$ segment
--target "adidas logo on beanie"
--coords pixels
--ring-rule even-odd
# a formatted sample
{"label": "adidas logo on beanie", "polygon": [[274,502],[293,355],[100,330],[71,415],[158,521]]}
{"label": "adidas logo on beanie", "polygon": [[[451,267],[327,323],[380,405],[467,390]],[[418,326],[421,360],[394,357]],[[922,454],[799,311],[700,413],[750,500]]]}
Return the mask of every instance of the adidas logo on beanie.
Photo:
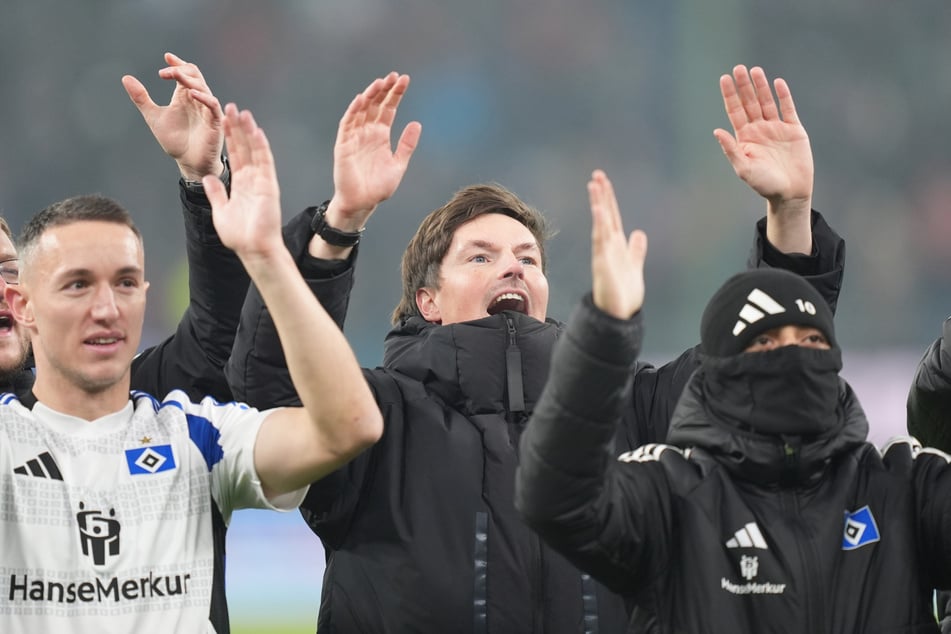
{"label": "adidas logo on beanie", "polygon": [[759,334],[781,326],[796,325],[816,328],[824,334],[831,346],[836,347],[832,311],[817,290],[802,277],[786,270],[765,268],[746,271],[733,276],[725,282],[709,301],[701,319],[701,351],[707,355],[719,357],[732,356],[743,352]]}

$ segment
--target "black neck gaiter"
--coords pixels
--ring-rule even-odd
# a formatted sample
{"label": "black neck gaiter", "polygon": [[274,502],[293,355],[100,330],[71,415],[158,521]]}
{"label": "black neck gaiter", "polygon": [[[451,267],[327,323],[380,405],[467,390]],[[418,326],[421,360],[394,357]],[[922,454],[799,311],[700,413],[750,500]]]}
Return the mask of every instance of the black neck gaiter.
{"label": "black neck gaiter", "polygon": [[728,357],[712,357],[704,355],[702,359],[703,375],[702,387],[706,408],[720,421],[742,430],[771,435],[813,436],[822,434],[836,427],[841,419],[837,412],[840,382],[838,374],[842,367],[841,352],[838,348],[823,350],[793,346],[787,346],[770,351],[740,354]]}

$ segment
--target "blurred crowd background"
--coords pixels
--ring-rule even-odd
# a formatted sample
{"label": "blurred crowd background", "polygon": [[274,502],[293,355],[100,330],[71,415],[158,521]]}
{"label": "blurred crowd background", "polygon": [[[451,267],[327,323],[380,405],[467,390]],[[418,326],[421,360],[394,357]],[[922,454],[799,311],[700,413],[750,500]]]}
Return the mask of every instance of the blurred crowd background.
{"label": "blurred crowd background", "polygon": [[738,63],[763,66],[769,76],[786,78],[812,142],[816,166],[815,205],[848,242],[846,276],[837,317],[838,337],[845,351],[846,373],[854,382],[880,438],[903,429],[903,403],[915,362],[951,310],[951,116],[951,6],[944,0],[917,0],[912,7],[880,0],[774,2],[767,0],[668,0],[660,3],[623,0],[485,0],[478,2],[351,0],[149,0],[103,1],[4,0],[0,8],[0,211],[16,230],[38,209],[73,194],[99,192],[118,199],[132,211],[146,238],[148,276],[152,283],[146,343],[170,333],[186,303],[183,239],[174,164],[158,147],[119,83],[123,73],[141,78],[158,103],[166,103],[173,87],[156,76],[166,50],[198,63],[218,98],[251,109],[271,140],[281,180],[285,217],[332,196],[332,149],[337,123],[350,100],[374,78],[395,69],[413,77],[396,125],[419,119],[423,126],[422,140],[399,192],[377,212],[364,238],[346,330],[363,365],[378,365],[391,311],[399,296],[399,256],[420,220],[464,184],[499,181],[548,214],[559,233],[549,246],[550,316],[564,319],[590,282],[588,213],[585,184],[592,168],[604,168],[614,181],[628,228],[643,227],[649,236],[646,357],[659,362],[697,341],[701,308],[720,282],[743,265],[764,203],[734,176],[711,131],[727,125],[717,79]]}

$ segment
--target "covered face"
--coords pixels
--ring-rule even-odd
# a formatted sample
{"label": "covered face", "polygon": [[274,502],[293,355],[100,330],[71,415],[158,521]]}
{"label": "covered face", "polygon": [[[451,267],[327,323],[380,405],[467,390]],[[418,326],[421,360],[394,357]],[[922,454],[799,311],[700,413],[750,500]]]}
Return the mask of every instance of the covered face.
{"label": "covered face", "polygon": [[[736,428],[768,434],[817,435],[838,429],[841,419],[839,415],[841,352],[836,344],[832,311],[816,289],[800,276],[783,270],[757,269],[734,275],[712,297],[705,310],[701,322],[702,379],[706,405],[721,420]],[[810,345],[792,338],[789,343],[749,354],[743,352],[759,350],[757,340],[764,337],[775,338],[773,334],[790,328],[824,337],[821,345]]]}

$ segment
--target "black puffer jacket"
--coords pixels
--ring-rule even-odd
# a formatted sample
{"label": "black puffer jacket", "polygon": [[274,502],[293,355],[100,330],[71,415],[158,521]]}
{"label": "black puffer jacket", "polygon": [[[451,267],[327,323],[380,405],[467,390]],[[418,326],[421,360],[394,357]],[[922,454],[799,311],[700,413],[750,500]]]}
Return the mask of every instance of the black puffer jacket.
{"label": "black puffer jacket", "polygon": [[378,444],[339,472],[314,484],[302,508],[309,524],[322,539],[329,556],[318,628],[319,632],[581,632],[618,632],[624,629],[627,614],[620,599],[604,591],[541,543],[516,516],[513,500],[518,438],[544,384],[552,346],[561,329],[555,322],[542,323],[518,313],[505,313],[472,322],[440,326],[415,318],[390,333],[386,341],[384,368],[365,372],[382,408],[387,427]]}
{"label": "black puffer jacket", "polygon": [[[907,428],[909,433],[925,445],[934,447],[946,452],[951,452],[951,317],[943,322],[942,336],[934,341],[925,352],[918,364],[907,401]],[[951,634],[951,592],[940,592],[937,598],[938,613],[944,634]]]}
{"label": "black puffer jacket", "polygon": [[515,502],[530,524],[558,551],[613,589],[635,598],[632,631],[657,633],[692,632],[937,632],[931,606],[931,589],[951,583],[951,471],[949,457],[909,441],[895,442],[881,453],[866,442],[867,420],[850,388],[842,381],[838,411],[819,436],[804,439],[791,456],[788,439],[740,431],[715,418],[701,393],[702,367],[691,379],[673,415],[669,440],[687,452],[668,445],[646,445],[616,460],[611,440],[631,393],[630,371],[640,347],[640,315],[629,321],[615,320],[597,310],[588,298],[574,315],[556,349],[550,381],[524,436]]}

